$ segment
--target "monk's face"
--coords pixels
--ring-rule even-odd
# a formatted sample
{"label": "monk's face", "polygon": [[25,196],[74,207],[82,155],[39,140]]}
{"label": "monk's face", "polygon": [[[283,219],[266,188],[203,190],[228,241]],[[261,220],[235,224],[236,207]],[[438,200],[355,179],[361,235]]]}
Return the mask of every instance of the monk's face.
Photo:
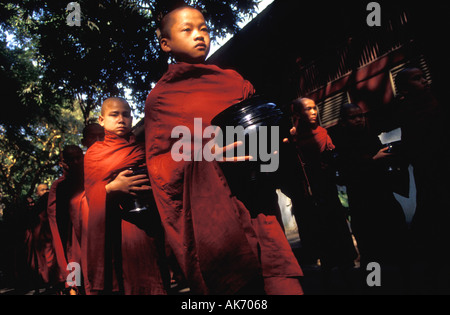
{"label": "monk's face", "polygon": [[303,107],[302,116],[302,120],[308,122],[312,125],[316,125],[318,122],[318,109],[314,101],[309,99],[306,99],[302,100]]}
{"label": "monk's face", "polygon": [[407,91],[405,91],[414,95],[418,94],[422,94],[430,92],[431,88],[430,83],[426,78],[422,70],[415,68],[408,71],[407,80]]}
{"label": "monk's face", "polygon": [[49,191],[49,188],[47,184],[42,184],[38,185],[36,192],[37,196],[40,197],[44,195],[45,193]]}
{"label": "monk's face", "polygon": [[111,132],[121,137],[126,136],[131,132],[132,128],[132,121],[131,110],[130,106],[126,103],[119,100],[107,100],[103,105],[102,110],[102,114],[99,118],[99,124],[103,127],[105,131]]}
{"label": "monk's face", "polygon": [[360,108],[351,108],[347,109],[346,116],[346,120],[345,122],[347,126],[351,128],[356,130],[360,130],[364,129],[366,125],[366,121],[365,116],[363,112]]}
{"label": "monk's face", "polygon": [[161,38],[161,46],[164,51],[173,55],[178,62],[197,63],[201,63],[205,61],[210,49],[210,39],[209,30],[206,24],[203,14],[198,10],[189,8],[185,8],[172,12],[171,15],[170,38]]}

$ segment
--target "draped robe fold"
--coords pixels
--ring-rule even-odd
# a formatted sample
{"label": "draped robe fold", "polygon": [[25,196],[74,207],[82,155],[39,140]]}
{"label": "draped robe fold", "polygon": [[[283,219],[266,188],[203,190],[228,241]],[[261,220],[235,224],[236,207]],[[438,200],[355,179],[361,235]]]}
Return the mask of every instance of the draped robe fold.
{"label": "draped robe fold", "polygon": [[[87,226],[87,271],[89,283],[92,291],[105,291],[122,292],[127,295],[147,294],[156,295],[166,295],[166,277],[163,271],[163,264],[160,245],[162,241],[160,235],[156,236],[123,219],[123,211],[119,206],[118,201],[122,196],[109,197],[106,192],[105,186],[119,170],[140,165],[145,161],[145,152],[142,145],[136,143],[133,137],[128,140],[106,131],[104,141],[96,142],[87,152],[85,156],[85,191],[89,212]],[[157,229],[161,222],[148,222],[153,228]]]}
{"label": "draped robe fold", "polygon": [[[147,164],[155,197],[168,242],[188,280],[192,291],[197,294],[234,294],[260,280],[265,279],[266,293],[271,291],[269,279],[301,276],[302,272],[293,254],[281,227],[275,216],[264,215],[263,208],[258,216],[252,218],[243,203],[232,194],[224,175],[218,163],[202,160],[194,162],[188,161],[175,162],[171,153],[172,146],[178,139],[172,138],[172,130],[178,126],[188,127],[193,137],[190,143],[193,154],[200,154],[194,148],[199,144],[204,145],[205,140],[195,133],[194,119],[202,118],[201,132],[210,125],[211,120],[222,111],[231,106],[252,96],[255,92],[253,86],[233,70],[223,70],[213,65],[179,63],[170,65],[169,69],[148,96],[145,111],[145,128]],[[302,294],[301,288],[296,278],[297,287],[289,293]]]}

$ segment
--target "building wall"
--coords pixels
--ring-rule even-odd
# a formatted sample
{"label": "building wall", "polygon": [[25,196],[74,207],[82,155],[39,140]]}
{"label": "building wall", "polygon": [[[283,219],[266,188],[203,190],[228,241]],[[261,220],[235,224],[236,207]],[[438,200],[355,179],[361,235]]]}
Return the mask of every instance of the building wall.
{"label": "building wall", "polygon": [[368,4],[362,0],[357,3],[345,1],[327,2],[316,1],[312,2],[275,0],[274,4],[269,7],[225,46],[210,58],[210,62],[225,68],[233,68],[254,84],[259,94],[267,95],[287,108],[287,103],[295,97],[310,97],[316,100],[322,110],[323,122],[326,127],[332,127],[336,122],[337,108],[345,101],[357,103],[368,113],[390,103],[395,98],[395,88],[392,81],[397,69],[410,61],[421,64],[445,96],[446,84],[443,75],[448,67],[448,59],[442,49],[436,49],[441,44],[433,38],[438,37],[443,42],[440,33],[444,34],[447,19],[440,21],[450,11],[449,4],[432,0],[428,1],[426,5],[409,1],[379,1],[382,8],[382,27],[367,27],[365,20],[368,13],[364,7]]}

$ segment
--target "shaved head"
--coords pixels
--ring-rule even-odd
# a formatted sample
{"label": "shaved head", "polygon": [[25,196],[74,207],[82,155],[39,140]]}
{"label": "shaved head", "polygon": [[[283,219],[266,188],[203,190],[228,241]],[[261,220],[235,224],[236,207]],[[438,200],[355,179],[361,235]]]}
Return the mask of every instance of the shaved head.
{"label": "shaved head", "polygon": [[47,184],[39,184],[36,189],[36,195],[39,197],[43,196],[45,193],[49,191],[49,188]]}
{"label": "shaved head", "polygon": [[130,107],[128,102],[123,98],[119,97],[113,97],[106,99],[103,103],[101,109],[101,115],[104,116],[106,112],[109,108],[117,103],[120,103],[129,108],[131,112],[131,107]]}
{"label": "shaved head", "polygon": [[101,114],[99,118],[99,123],[104,129],[106,131],[114,133],[119,136],[123,137],[128,135],[131,131],[132,127],[132,122],[131,107],[125,99],[118,97],[114,97],[104,100],[101,110]]}
{"label": "shaved head", "polygon": [[201,11],[191,6],[187,5],[180,5],[182,6],[178,7],[171,11],[163,17],[160,23],[160,29],[159,27],[160,36],[159,34],[160,39],[163,38],[170,38],[171,36],[171,32],[170,32],[172,27],[176,21],[175,16],[178,12],[186,9],[195,10],[201,12]]}

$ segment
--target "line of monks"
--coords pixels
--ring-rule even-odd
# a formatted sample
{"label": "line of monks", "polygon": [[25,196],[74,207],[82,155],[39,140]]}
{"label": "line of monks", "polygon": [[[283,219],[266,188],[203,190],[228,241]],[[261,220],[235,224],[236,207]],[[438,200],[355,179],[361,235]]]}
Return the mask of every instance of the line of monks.
{"label": "line of monks", "polygon": [[[215,116],[227,108],[255,95],[254,87],[236,72],[205,64],[210,44],[209,31],[202,12],[190,6],[183,6],[168,13],[161,22],[160,35],[161,49],[176,59],[149,94],[145,108],[145,141],[140,143],[133,134],[131,108],[125,99],[115,97],[104,100],[98,124],[86,126],[83,143],[88,149],[85,156],[79,146],[66,146],[62,155],[63,176],[52,185],[49,193],[38,201],[40,223],[30,230],[30,257],[44,282],[53,282],[69,289],[67,279],[72,270],[66,270],[70,262],[80,263],[83,281],[81,291],[86,294],[170,295],[170,282],[176,275],[184,279],[193,294],[244,294],[299,295],[304,294],[301,282],[303,271],[299,265],[313,263],[319,259],[324,270],[353,268],[357,254],[345,213],[338,197],[331,165],[337,161],[346,177],[352,212],[352,229],[358,241],[361,257],[364,262],[404,262],[408,230],[401,207],[396,203],[383,175],[383,163],[391,154],[366,132],[365,118],[359,106],[349,105],[342,110],[342,128],[334,141],[319,124],[317,108],[313,100],[301,98],[292,102],[292,139],[285,143],[287,149],[280,149],[281,161],[277,174],[247,186],[237,181],[238,192],[224,172],[224,164],[217,161],[175,161],[170,153],[175,140],[171,132],[178,126],[185,126],[194,131],[194,118],[202,118],[204,130]],[[415,212],[421,219],[414,230],[416,253],[429,257],[425,252],[442,249],[428,246],[431,241],[440,245],[448,236],[445,226],[445,186],[430,184],[437,183],[436,172],[428,163],[430,156],[414,150],[422,135],[436,132],[436,126],[426,118],[439,116],[437,107],[428,106],[422,110],[429,117],[417,116],[415,101],[401,106],[406,143],[415,169],[421,208]],[[302,244],[301,258],[295,256],[285,236],[276,199],[276,188],[281,188],[292,200]],[[206,139],[192,139],[190,154],[195,155],[198,142],[204,145]],[[444,155],[436,146],[427,153],[440,158]],[[413,134],[417,118],[423,129],[419,134]],[[411,95],[414,91],[404,83],[404,95]],[[411,71],[404,80],[414,80]],[[424,208],[433,207],[432,217]],[[138,202],[143,199],[148,209]]]}

